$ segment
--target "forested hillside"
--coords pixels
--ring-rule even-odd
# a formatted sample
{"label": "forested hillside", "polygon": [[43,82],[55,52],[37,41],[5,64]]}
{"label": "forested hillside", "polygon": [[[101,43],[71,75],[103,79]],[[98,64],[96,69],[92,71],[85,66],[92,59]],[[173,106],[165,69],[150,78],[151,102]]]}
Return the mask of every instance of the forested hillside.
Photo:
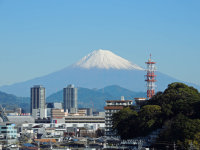
{"label": "forested hillside", "polygon": [[137,111],[135,107],[130,108],[126,108],[117,113],[113,115],[113,127],[121,137],[123,139],[130,139],[138,137],[144,137],[157,129],[163,128],[153,146],[159,149],[166,148],[166,146],[173,146],[173,143],[177,143],[178,149],[188,149],[191,143],[194,147],[199,148],[200,146],[200,110],[199,112],[200,104],[200,93],[194,88],[186,85],[182,83],[171,83],[168,87],[164,92],[159,92],[151,99]]}

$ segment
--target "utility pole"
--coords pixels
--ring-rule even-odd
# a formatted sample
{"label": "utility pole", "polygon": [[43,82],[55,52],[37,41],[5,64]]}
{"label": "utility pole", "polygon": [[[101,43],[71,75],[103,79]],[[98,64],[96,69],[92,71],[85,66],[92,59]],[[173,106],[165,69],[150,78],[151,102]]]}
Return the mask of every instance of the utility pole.
{"label": "utility pole", "polygon": [[174,150],[176,150],[176,146],[175,141],[173,145]]}
{"label": "utility pole", "polygon": [[38,141],[38,150],[40,150],[40,141]]}
{"label": "utility pole", "polygon": [[50,142],[50,149],[52,150],[53,149],[51,139]]}
{"label": "utility pole", "polygon": [[189,145],[190,145],[190,148],[188,149],[193,150],[194,149],[192,141]]}

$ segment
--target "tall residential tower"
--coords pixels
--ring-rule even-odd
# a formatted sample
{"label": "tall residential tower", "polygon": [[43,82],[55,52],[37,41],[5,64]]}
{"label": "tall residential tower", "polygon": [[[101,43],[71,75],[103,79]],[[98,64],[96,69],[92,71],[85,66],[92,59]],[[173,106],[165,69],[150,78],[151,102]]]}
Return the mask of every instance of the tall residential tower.
{"label": "tall residential tower", "polygon": [[64,109],[65,113],[67,111],[70,113],[77,113],[77,108],[78,110],[77,103],[77,88],[74,87],[74,85],[68,85],[67,87],[63,89],[63,95]]}
{"label": "tall residential tower", "polygon": [[46,118],[47,116],[46,104],[45,99],[45,88],[43,86],[39,85],[36,85],[32,87],[31,90],[31,110],[30,108],[32,116],[36,119],[39,118]]}

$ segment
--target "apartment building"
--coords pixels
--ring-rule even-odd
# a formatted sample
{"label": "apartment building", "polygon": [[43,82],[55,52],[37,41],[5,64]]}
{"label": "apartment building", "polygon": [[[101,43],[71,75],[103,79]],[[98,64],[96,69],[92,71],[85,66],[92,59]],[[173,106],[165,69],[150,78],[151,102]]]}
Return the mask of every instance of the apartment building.
{"label": "apartment building", "polygon": [[121,100],[107,100],[106,102],[106,106],[104,107],[105,113],[105,132],[106,136],[113,136],[115,135],[113,131],[112,133],[112,117],[113,113],[115,113],[119,111],[125,107],[131,106],[133,104],[133,100],[124,100],[124,97],[122,97]]}

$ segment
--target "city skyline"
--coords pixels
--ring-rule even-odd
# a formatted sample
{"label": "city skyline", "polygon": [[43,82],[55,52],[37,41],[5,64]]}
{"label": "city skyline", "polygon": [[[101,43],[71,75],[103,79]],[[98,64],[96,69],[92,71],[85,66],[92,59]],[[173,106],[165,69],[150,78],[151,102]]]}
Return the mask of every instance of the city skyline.
{"label": "city skyline", "polygon": [[157,62],[157,66],[159,71],[181,80],[194,83],[200,85],[198,65],[198,57],[200,54],[198,40],[200,31],[199,28],[200,21],[197,19],[200,13],[198,8],[200,1],[194,1],[190,2],[186,1],[145,1],[141,2],[137,1],[103,1],[99,2],[87,1],[62,1],[57,2],[53,1],[8,1],[0,0],[1,31],[0,40],[0,62],[1,74],[0,85],[12,84],[18,82],[24,81],[49,74],[56,71],[64,68],[76,62],[89,53],[100,48],[109,50],[144,68],[146,59],[152,54],[152,58]]}

